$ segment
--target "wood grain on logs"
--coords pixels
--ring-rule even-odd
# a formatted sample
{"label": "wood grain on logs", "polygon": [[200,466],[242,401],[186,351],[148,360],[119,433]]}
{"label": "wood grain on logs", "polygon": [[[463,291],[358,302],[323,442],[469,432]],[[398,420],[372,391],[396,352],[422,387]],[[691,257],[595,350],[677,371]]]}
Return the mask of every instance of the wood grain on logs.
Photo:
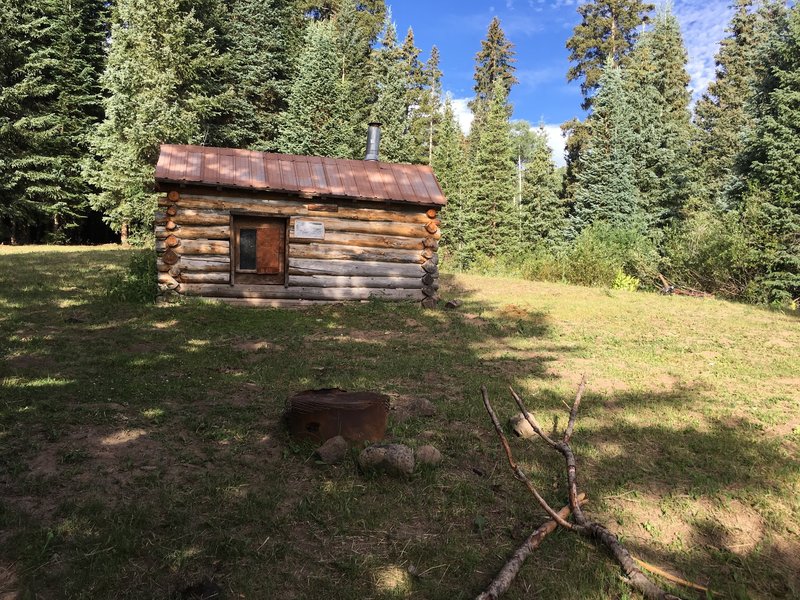
{"label": "wood grain on logs", "polygon": [[425,248],[429,248],[433,250],[437,250],[439,245],[438,241],[435,238],[431,237],[426,237],[423,241],[423,245]]}
{"label": "wood grain on logs", "polygon": [[434,273],[438,273],[438,268],[436,264],[431,260],[429,260],[424,263],[423,262],[422,269],[426,272],[432,274]]}
{"label": "wood grain on logs", "polygon": [[172,220],[168,220],[165,225],[165,228],[169,231],[175,230],[177,226],[177,224]]}
{"label": "wood grain on logs", "polygon": [[[194,209],[238,210],[267,215],[306,216],[314,217],[320,214],[308,210],[302,202],[298,201],[232,197],[195,195],[182,197],[180,201],[181,208]],[[429,217],[417,208],[406,211],[398,210],[386,210],[374,208],[350,208],[340,206],[336,218],[349,218],[364,221],[387,221],[425,224],[430,221]]]}
{"label": "wood grain on logs", "polygon": [[432,309],[436,308],[438,301],[437,297],[430,296],[426,296],[422,301],[422,306],[425,308]]}
{"label": "wood grain on logs", "polygon": [[169,248],[161,257],[161,261],[168,265],[172,265],[176,263],[180,258],[177,253],[173,250]]}
{"label": "wood grain on logs", "polygon": [[331,259],[407,263],[416,263],[421,264],[424,260],[418,250],[402,250],[358,247],[342,245],[310,243],[312,244],[291,244],[289,248],[289,258]]}
{"label": "wood grain on logs", "polygon": [[181,239],[198,239],[221,240],[226,240],[230,239],[230,226],[209,226],[203,227],[181,226],[176,231],[169,232],[164,228],[156,227],[156,238],[161,239],[165,238],[171,233],[173,233]]}
{"label": "wood grain on logs", "polygon": [[316,243],[330,243],[342,245],[365,247],[373,247],[410,250],[423,248],[423,243],[421,238],[415,238],[381,235],[376,235],[363,233],[331,232],[326,231],[324,240],[311,240],[290,236],[291,243],[307,243],[312,241]]}
{"label": "wood grain on logs", "polygon": [[436,288],[435,290],[433,286],[423,286],[422,289],[423,294],[427,296],[432,297],[436,295]]}
{"label": "wood grain on logs", "polygon": [[426,214],[429,218],[434,219],[437,215],[438,214],[436,209],[430,209],[426,211]]}
{"label": "wood grain on logs", "polygon": [[206,210],[198,210],[181,208],[173,218],[176,223],[180,225],[194,226],[203,225],[228,225],[230,221],[230,213],[226,211]]}
{"label": "wood grain on logs", "polygon": [[408,264],[380,262],[333,260],[299,259],[289,258],[289,275],[329,275],[352,276],[368,276],[389,277],[393,276],[421,278],[424,274],[422,267],[417,264]]}
{"label": "wood grain on logs", "polygon": [[175,264],[170,267],[168,272],[171,276],[176,277],[178,277],[181,273],[180,262]]}
{"label": "wood grain on logs", "polygon": [[358,233],[368,233],[403,237],[422,238],[425,234],[425,229],[421,224],[407,223],[399,223],[391,221],[364,221],[353,219],[322,217],[298,217],[291,219],[290,225],[293,230],[296,219],[309,220],[323,223],[327,232],[332,231]]}
{"label": "wood grain on logs", "polygon": [[424,296],[419,289],[346,288],[296,287],[285,287],[281,285],[268,285],[234,286],[218,284],[182,284],[181,291],[187,295],[194,296],[229,298],[297,299],[344,300],[365,300],[371,298],[378,298],[396,300],[419,300]]}
{"label": "wood grain on logs", "polygon": [[172,248],[179,246],[181,242],[175,235],[171,234],[167,236],[166,235],[165,244],[166,246]]}
{"label": "wood grain on logs", "polygon": [[172,204],[173,205],[168,206],[165,212],[169,216],[174,216],[177,214],[178,210],[176,205]]}
{"label": "wood grain on logs", "polygon": [[431,234],[435,234],[439,230],[438,223],[435,221],[431,221],[426,224],[425,228],[427,232]]}
{"label": "wood grain on logs", "polygon": [[431,285],[436,281],[436,277],[430,273],[426,273],[422,278],[421,280],[424,286],[425,285]]}
{"label": "wood grain on logs", "polygon": [[426,248],[422,251],[421,256],[424,257],[427,261],[427,259],[431,259],[436,254],[433,250],[429,248]]}
{"label": "wood grain on logs", "polygon": [[158,273],[158,283],[168,286],[171,289],[178,287],[179,283],[177,280],[168,273]]}
{"label": "wood grain on logs", "polygon": [[203,300],[215,303],[222,303],[234,306],[260,308],[282,308],[303,307],[340,303],[343,301],[333,300],[314,300],[292,299],[274,299],[252,298],[233,298],[207,297]]}
{"label": "wood grain on logs", "polygon": [[181,245],[174,250],[183,255],[210,255],[225,254],[229,252],[230,248],[229,242],[225,241],[213,241],[191,240],[186,240],[181,243]]}
{"label": "wood grain on logs", "polygon": [[184,284],[189,283],[230,283],[230,275],[226,266],[225,272],[205,272],[201,273],[184,271],[181,276],[181,280]]}
{"label": "wood grain on logs", "polygon": [[412,277],[378,277],[313,275],[309,276],[299,275],[289,275],[289,286],[324,287],[352,287],[398,289],[419,289],[423,287],[420,279]]}
{"label": "wood grain on logs", "polygon": [[178,191],[172,190],[167,195],[167,199],[172,202],[176,202],[178,199],[179,201],[180,195]]}

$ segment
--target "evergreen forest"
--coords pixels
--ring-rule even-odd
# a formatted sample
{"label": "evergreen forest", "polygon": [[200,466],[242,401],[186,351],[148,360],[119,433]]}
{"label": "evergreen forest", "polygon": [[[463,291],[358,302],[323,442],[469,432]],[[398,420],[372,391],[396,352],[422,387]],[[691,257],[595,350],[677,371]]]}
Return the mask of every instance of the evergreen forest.
{"label": "evergreen forest", "polygon": [[442,213],[442,256],[450,268],[632,289],[652,287],[660,272],[679,284],[741,301],[796,308],[800,298],[800,8],[782,0],[732,0],[734,11],[716,57],[716,77],[700,97],[692,101],[684,40],[669,3],[658,8],[641,0],[588,0],[577,8],[580,20],[567,43],[571,66],[564,77],[580,86],[587,118],[563,123],[567,166],[557,169],[542,126],[513,119],[509,98],[519,65],[513,42],[495,17],[475,54],[472,128],[465,136],[443,89],[438,48],[419,49],[412,30],[398,33],[385,0],[0,0],[0,243],[103,241],[112,232],[126,243],[151,244],[155,207],[153,173],[160,143],[182,143],[363,159],[367,122],[382,123],[381,161],[431,164],[449,201]]}

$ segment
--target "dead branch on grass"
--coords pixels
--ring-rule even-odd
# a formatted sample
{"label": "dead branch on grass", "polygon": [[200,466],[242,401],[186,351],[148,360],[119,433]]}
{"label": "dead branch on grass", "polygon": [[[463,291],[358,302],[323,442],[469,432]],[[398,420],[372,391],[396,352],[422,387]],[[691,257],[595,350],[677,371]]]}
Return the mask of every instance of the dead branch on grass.
{"label": "dead branch on grass", "polygon": [[510,447],[489,400],[486,387],[482,386],[483,401],[507,456],[510,465],[517,478],[524,482],[537,501],[557,524],[569,530],[600,543],[609,550],[623,570],[626,582],[649,600],[680,600],[675,596],[666,592],[649,580],[639,568],[627,549],[612,532],[602,525],[587,519],[582,510],[578,492],[576,459],[569,443],[573,433],[578,411],[586,382],[583,376],[570,412],[570,417],[563,438],[559,441],[555,441],[546,434],[533,415],[530,414],[520,396],[511,388],[512,395],[518,407],[537,435],[564,457],[566,463],[569,498],[569,506],[574,516],[575,524],[569,523],[550,507],[514,460]]}
{"label": "dead branch on grass", "polygon": [[[559,526],[553,519],[549,519],[532,533],[505,564],[498,574],[485,591],[478,596],[476,600],[497,600],[507,591],[527,558],[541,543],[549,535]],[[557,514],[564,519],[568,518],[571,511],[569,506],[564,506]],[[578,499],[581,503],[585,502],[585,495],[581,494]]]}

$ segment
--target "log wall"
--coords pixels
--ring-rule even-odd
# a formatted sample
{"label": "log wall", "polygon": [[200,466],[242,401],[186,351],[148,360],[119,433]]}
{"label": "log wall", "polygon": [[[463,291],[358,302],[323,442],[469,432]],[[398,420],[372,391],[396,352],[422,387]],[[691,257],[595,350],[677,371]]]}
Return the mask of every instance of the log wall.
{"label": "log wall", "polygon": [[[310,303],[377,298],[420,301],[427,307],[435,307],[439,286],[438,257],[436,253],[441,235],[436,208],[395,204],[349,202],[344,200],[308,199],[203,188],[169,189],[159,202],[155,231],[160,291],[162,295],[198,296],[248,306],[301,305]],[[238,216],[286,218],[288,229],[285,284],[281,285],[237,284],[232,264],[231,222]],[[298,221],[312,221],[324,225],[324,239],[307,239],[296,235],[295,227]]]}

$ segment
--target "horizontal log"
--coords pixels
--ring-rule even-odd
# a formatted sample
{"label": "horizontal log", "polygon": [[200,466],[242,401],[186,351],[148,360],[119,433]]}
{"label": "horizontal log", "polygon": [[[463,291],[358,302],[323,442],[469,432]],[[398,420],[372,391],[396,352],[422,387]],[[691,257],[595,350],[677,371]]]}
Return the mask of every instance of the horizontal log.
{"label": "horizontal log", "polygon": [[430,209],[426,211],[426,214],[429,218],[434,219],[437,215],[437,210],[435,209]]}
{"label": "horizontal log", "polygon": [[183,240],[180,245],[172,250],[181,255],[213,255],[229,253],[230,249],[229,242],[224,241]]}
{"label": "horizontal log", "polygon": [[177,214],[177,206],[173,204],[169,204],[169,206],[167,206],[166,211],[165,211],[168,216],[173,216]]}
{"label": "horizontal log", "polygon": [[[179,200],[180,210],[187,209],[241,210],[251,211],[255,214],[271,215],[321,217],[330,216],[330,212],[311,211],[303,201],[279,200],[216,196],[199,196],[183,197]],[[392,209],[344,207],[340,206],[336,214],[338,218],[348,218],[352,219],[426,224],[430,220],[421,208],[414,208],[407,211]]]}
{"label": "horizontal log", "polygon": [[422,269],[427,273],[431,274],[438,273],[438,267],[432,260],[428,260],[422,265]]}
{"label": "horizontal log", "polygon": [[289,286],[326,287],[354,287],[396,289],[419,289],[423,287],[421,279],[412,277],[377,277],[313,275],[309,276],[299,275],[289,275]]}
{"label": "horizontal log", "polygon": [[382,262],[334,260],[303,259],[289,258],[289,275],[322,275],[390,277],[392,276],[421,278],[425,274],[421,266],[416,264],[405,264]]}
{"label": "horizontal log", "polygon": [[227,272],[204,272],[200,273],[183,271],[181,274],[181,282],[185,284],[188,283],[230,283],[230,269],[226,269]]}
{"label": "horizontal log", "polygon": [[[177,224],[184,226],[221,225],[228,225],[230,221],[230,213],[226,211],[208,210],[197,210],[180,208],[175,216],[169,218]],[[155,222],[159,221],[158,214]],[[166,223],[166,214],[164,218]]]}
{"label": "horizontal log", "polygon": [[204,297],[204,301],[215,303],[222,303],[234,306],[257,308],[287,308],[304,307],[333,304],[343,302],[334,300],[313,300],[291,299],[272,299],[250,298],[234,298]]}
{"label": "horizontal log", "polygon": [[168,220],[165,225],[165,229],[168,231],[172,231],[176,229],[178,226],[173,220]]}
{"label": "horizontal log", "polygon": [[370,248],[331,244],[308,243],[310,244],[289,244],[289,258],[331,259],[407,263],[421,263],[426,260],[418,250],[401,250],[378,248]]}
{"label": "horizontal log", "polygon": [[158,283],[166,286],[170,289],[174,289],[179,286],[179,282],[174,279],[169,273],[160,272],[158,275]]}
{"label": "horizontal log", "polygon": [[428,233],[433,234],[434,234],[439,231],[438,221],[430,221],[425,225],[425,229]]}
{"label": "horizontal log", "polygon": [[221,284],[182,284],[180,288],[181,293],[191,296],[226,298],[298,299],[317,300],[366,300],[372,298],[379,298],[391,300],[404,300],[409,299],[422,300],[423,295],[420,289],[345,288],[299,287],[285,287],[281,285],[253,285],[247,286],[237,285],[233,286]]}
{"label": "horizontal log", "polygon": [[[342,245],[365,247],[372,247],[413,250],[423,248],[423,242],[422,238],[415,238],[381,235],[375,235],[362,233],[330,232],[326,231],[324,240],[312,240],[316,243],[330,243]],[[297,243],[311,242],[311,240],[290,236],[290,242]]]}
{"label": "horizontal log", "polygon": [[226,225],[224,226],[177,226],[173,231],[168,231],[164,228],[156,226],[155,231],[156,239],[162,239],[166,238],[170,235],[174,235],[180,240],[193,239],[224,240],[230,239],[230,227]]}
{"label": "horizontal log", "polygon": [[438,240],[432,237],[426,237],[423,241],[423,246],[430,249],[434,250],[438,249],[439,244]]}
{"label": "horizontal log", "polygon": [[207,263],[201,266],[181,266],[185,264],[181,261],[176,265],[181,267],[182,272],[187,273],[230,273],[230,263]]}
{"label": "horizontal log", "polygon": [[425,228],[420,224],[391,222],[393,221],[371,221],[341,218],[323,217],[299,217],[291,219],[290,225],[293,231],[297,219],[314,221],[324,223],[326,233],[330,231],[357,233],[365,233],[416,238],[422,238],[426,236]]}

